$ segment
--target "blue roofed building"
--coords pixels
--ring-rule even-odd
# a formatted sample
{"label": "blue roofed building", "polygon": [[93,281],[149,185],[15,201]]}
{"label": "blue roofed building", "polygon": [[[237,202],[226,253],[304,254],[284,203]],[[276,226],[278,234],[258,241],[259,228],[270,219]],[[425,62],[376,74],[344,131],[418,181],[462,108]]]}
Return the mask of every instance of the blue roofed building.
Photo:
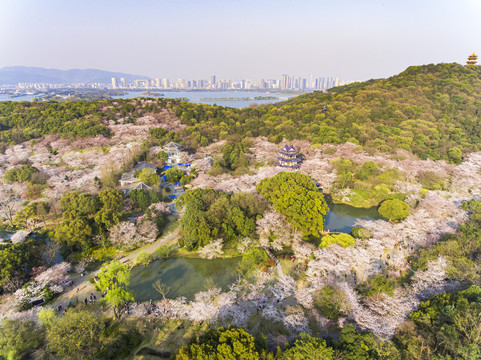
{"label": "blue roofed building", "polygon": [[299,168],[302,160],[301,158],[301,154],[297,151],[293,145],[288,145],[286,144],[279,152],[277,159],[276,165],[283,167],[290,168]]}

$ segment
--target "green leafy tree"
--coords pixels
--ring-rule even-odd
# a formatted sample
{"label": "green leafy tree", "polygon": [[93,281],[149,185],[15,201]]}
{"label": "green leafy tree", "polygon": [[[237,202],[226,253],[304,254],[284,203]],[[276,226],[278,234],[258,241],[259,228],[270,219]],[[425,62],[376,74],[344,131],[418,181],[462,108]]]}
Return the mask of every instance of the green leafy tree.
{"label": "green leafy tree", "polygon": [[338,318],[346,314],[350,310],[349,305],[347,300],[344,294],[340,289],[328,286],[324,286],[324,287],[316,292],[313,296],[314,306],[325,316],[329,319],[333,320]]}
{"label": "green leafy tree", "polygon": [[337,244],[343,247],[353,246],[356,244],[355,239],[350,235],[345,233],[341,233],[339,234],[331,234],[323,236],[320,243],[319,247],[322,248],[328,247],[333,244]]}
{"label": "green leafy tree", "polygon": [[338,347],[340,351],[340,358],[348,360],[366,360],[373,359],[400,360],[401,356],[399,351],[390,340],[385,341],[377,339],[372,333],[368,332],[361,333],[356,330],[355,326],[351,324],[346,324],[340,333]]}
{"label": "green leafy tree", "polygon": [[405,358],[428,358],[430,354],[435,353],[445,359],[476,359],[481,357],[481,288],[473,285],[467,289],[451,293],[441,294],[421,303],[417,311],[412,312],[409,316],[415,327],[411,329],[405,327],[396,337]]}
{"label": "green leafy tree", "polygon": [[410,213],[408,204],[401,200],[395,199],[391,200],[387,200],[382,203],[378,210],[379,214],[385,218],[395,222],[400,221],[408,217]]}
{"label": "green leafy tree", "polygon": [[159,128],[155,128],[149,129],[149,134],[153,137],[159,140],[163,138],[167,133],[167,130],[164,129],[160,127]]}
{"label": "green leafy tree", "polygon": [[26,228],[30,227],[29,226],[29,220],[34,218],[37,213],[37,204],[35,203],[30,203],[21,210],[16,213],[14,219],[14,223],[18,225],[23,226]]}
{"label": "green leafy tree", "polygon": [[104,190],[100,192],[98,196],[100,201],[101,206],[103,209],[107,209],[111,210],[115,212],[121,212],[122,210],[122,203],[123,197],[121,193],[117,190],[113,190],[109,189],[108,190]]}
{"label": "green leafy tree", "polygon": [[180,180],[181,185],[184,186],[190,183],[194,178],[193,176],[188,175],[184,175]]}
{"label": "green leafy tree", "polygon": [[26,320],[12,320],[4,319],[0,326],[0,358],[7,360],[18,360],[26,358],[28,354],[32,352],[43,344],[44,338],[43,330],[32,321]]}
{"label": "green leafy tree", "polygon": [[120,318],[122,313],[122,309],[125,302],[134,300],[134,294],[128,287],[130,280],[130,271],[127,265],[117,261],[113,261],[103,265],[99,271],[98,276],[99,279],[96,284],[100,291],[106,293],[104,300],[108,304],[112,306],[116,318]]}
{"label": "green leafy tree", "polygon": [[260,359],[260,355],[256,349],[255,338],[251,335],[241,328],[236,328],[232,326],[226,329],[222,327],[216,330],[210,330],[205,334],[200,337],[198,341],[194,341],[191,345],[181,348],[176,356],[176,360],[187,360],[191,359],[202,360],[217,360],[228,359],[251,360],[256,360]]}
{"label": "green leafy tree", "polygon": [[97,212],[100,207],[100,204],[97,198],[92,197],[91,195],[85,194],[81,194],[74,192],[63,194],[60,202],[60,206],[63,211],[63,217],[69,220],[73,220],[79,217],[86,217],[93,216]]}
{"label": "green leafy tree", "polygon": [[168,158],[168,154],[164,151],[159,151],[157,154],[157,156],[164,164],[167,163]]}
{"label": "green leafy tree", "polygon": [[87,250],[91,245],[91,239],[93,235],[93,230],[88,221],[82,218],[80,218],[70,221],[65,221],[60,224],[56,227],[55,232],[54,238],[56,242],[67,246],[73,249],[80,249]]}
{"label": "green leafy tree", "polygon": [[448,150],[448,157],[450,161],[456,164],[460,164],[462,160],[462,151],[457,147],[453,147]]}
{"label": "green leafy tree", "polygon": [[240,262],[237,266],[236,271],[243,275],[247,275],[258,269],[261,264],[266,263],[269,259],[268,255],[264,249],[254,249],[249,252],[243,256]]}
{"label": "green leafy tree", "polygon": [[382,292],[388,294],[386,295],[392,296],[394,293],[396,282],[392,279],[383,275],[384,274],[379,274],[369,278],[368,280],[358,285],[357,289],[361,294],[365,295],[370,296],[378,294]]}
{"label": "green leafy tree", "polygon": [[121,193],[116,190],[105,190],[99,193],[99,198],[101,206],[100,210],[94,215],[94,220],[99,230],[103,232],[122,221],[123,217],[122,208],[122,202],[123,198]]}
{"label": "green leafy tree", "polygon": [[38,169],[29,165],[24,165],[20,167],[8,170],[5,172],[4,179],[7,183],[22,182],[28,181],[34,173],[38,173],[39,171]]}
{"label": "green leafy tree", "polygon": [[134,202],[138,207],[144,211],[151,205],[151,200],[149,196],[145,190],[143,189],[134,189],[130,191],[129,191],[128,195]]}
{"label": "green leafy tree", "polygon": [[38,314],[37,315],[39,323],[46,328],[48,328],[52,326],[54,326],[58,319],[59,319],[58,314],[53,308],[42,308]]}
{"label": "green leafy tree", "polygon": [[264,196],[266,200],[273,204],[274,209],[286,216],[287,221],[291,223],[293,227],[303,232],[305,236],[320,236],[324,226],[324,216],[327,214],[328,206],[322,193],[318,191],[314,182],[308,176],[298,173],[292,173],[282,172],[275,176],[262,180],[257,186],[257,192]]}
{"label": "green leafy tree", "polygon": [[0,288],[4,291],[14,291],[21,287],[30,277],[30,272],[33,267],[42,265],[42,252],[38,242],[31,240],[24,241],[26,242],[16,244],[0,245]]}
{"label": "green leafy tree", "polygon": [[170,168],[165,171],[165,175],[168,181],[175,184],[175,183],[180,181],[180,179],[184,176],[184,172],[182,170],[174,168]]}
{"label": "green leafy tree", "polygon": [[155,170],[148,168],[146,168],[141,171],[138,177],[139,180],[149,185],[158,186],[160,185],[160,178],[157,174]]}
{"label": "green leafy tree", "polygon": [[103,208],[96,213],[94,218],[95,222],[100,230],[104,232],[113,226],[117,224],[122,221],[124,215],[120,212],[116,212],[112,210]]}
{"label": "green leafy tree", "polygon": [[256,218],[263,213],[266,207],[266,203],[251,194],[242,193],[233,195],[215,191],[211,189],[194,189],[182,194],[176,204],[179,207],[185,206],[184,214],[181,220],[182,237],[179,243],[190,251],[200,246],[204,246],[216,239],[221,238],[227,243],[233,244],[239,238],[253,235],[256,227],[255,222]]}
{"label": "green leafy tree", "polygon": [[312,337],[306,334],[302,333],[299,338],[295,341],[294,345],[280,354],[279,360],[301,360],[310,359],[329,360],[334,359],[334,350],[326,344],[326,341],[318,338]]}
{"label": "green leafy tree", "polygon": [[48,327],[46,333],[47,349],[59,358],[70,359],[78,359],[89,358],[95,354],[100,348],[101,342],[99,341],[101,333],[104,327],[104,323],[99,317],[87,310],[82,310],[78,311],[74,309],[69,309],[64,316],[58,319],[53,326]]}

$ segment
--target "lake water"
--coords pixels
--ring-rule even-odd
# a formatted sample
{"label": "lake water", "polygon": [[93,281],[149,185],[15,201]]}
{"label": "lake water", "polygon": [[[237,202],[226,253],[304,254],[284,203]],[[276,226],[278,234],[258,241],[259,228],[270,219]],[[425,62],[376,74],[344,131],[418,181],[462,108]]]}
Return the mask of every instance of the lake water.
{"label": "lake water", "polygon": [[[191,102],[198,103],[223,106],[227,107],[242,108],[255,104],[259,105],[279,102],[284,101],[296,95],[292,94],[282,94],[266,92],[227,91],[167,91],[159,90],[154,92],[163,94],[163,96],[155,96],[155,98],[184,98]],[[119,96],[114,96],[111,98],[119,98],[126,99],[130,98],[141,97],[143,92],[135,91],[137,92],[129,92],[125,95]],[[265,97],[270,96],[275,97],[275,99],[265,100],[255,100],[254,97]],[[249,98],[249,100],[238,100],[242,98]]]}
{"label": "lake water", "polygon": [[7,95],[3,94],[0,94],[0,101],[31,101],[34,96],[32,95],[21,96],[13,98],[11,98]]}
{"label": "lake water", "polygon": [[378,212],[376,207],[366,208],[358,208],[344,204],[329,204],[330,211],[326,216],[324,230],[349,233],[355,225],[358,219],[377,220],[382,219]]}
{"label": "lake water", "polygon": [[[120,96],[112,96],[113,99],[119,98],[126,99],[139,97],[168,98],[179,98],[186,99],[190,102],[238,108],[243,108],[255,104],[259,105],[264,104],[274,103],[287,100],[292,97],[299,94],[284,94],[265,92],[231,91],[167,91],[159,89],[160,90],[152,90],[153,92],[163,94],[163,96],[148,96],[140,95],[146,91],[130,91],[125,94]],[[32,95],[28,95],[11,98],[8,95],[0,94],[0,101],[31,101],[34,96]],[[255,100],[254,97],[275,97],[275,99],[263,100]],[[243,98],[249,98],[249,100],[239,100]]]}
{"label": "lake water", "polygon": [[241,258],[219,259],[203,259],[175,258],[171,259],[154,261],[147,266],[136,266],[131,270],[130,283],[129,288],[134,291],[136,301],[160,300],[162,297],[152,286],[157,279],[171,287],[166,298],[173,298],[184,296],[189,300],[193,300],[196,293],[207,290],[209,283],[215,287],[219,287],[224,291],[228,290],[230,286],[234,283],[236,276],[234,270]]}

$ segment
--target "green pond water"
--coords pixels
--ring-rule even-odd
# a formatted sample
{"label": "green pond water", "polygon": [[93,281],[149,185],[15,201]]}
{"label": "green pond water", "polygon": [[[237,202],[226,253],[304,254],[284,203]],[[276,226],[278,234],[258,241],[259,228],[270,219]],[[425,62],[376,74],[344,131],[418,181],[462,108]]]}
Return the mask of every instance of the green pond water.
{"label": "green pond water", "polygon": [[130,283],[129,287],[135,292],[135,300],[139,301],[160,300],[162,297],[152,286],[155,280],[159,279],[171,288],[166,298],[173,298],[184,296],[189,300],[193,300],[194,296],[197,292],[207,290],[209,283],[226,291],[233,284],[236,278],[234,270],[241,258],[219,259],[204,259],[175,258],[171,259],[154,261],[147,266],[136,266],[131,270]]}
{"label": "green pond water", "polygon": [[355,225],[358,219],[378,220],[383,218],[378,214],[377,207],[365,208],[358,208],[344,204],[334,204],[330,203],[329,206],[330,211],[325,218],[324,230],[349,233]]}
{"label": "green pond water", "polygon": [[[196,292],[207,290],[208,284],[219,287],[225,292],[236,279],[234,269],[241,258],[221,259],[202,259],[174,258],[172,259],[155,261],[147,266],[136,266],[131,270],[130,287],[135,293],[136,301],[160,300],[162,296],[156,292],[152,285],[157,279],[171,287],[167,297],[172,298],[183,296],[192,301]],[[326,216],[324,230],[336,231],[349,233],[358,219],[369,219],[376,220],[381,218],[375,208],[357,208],[343,204],[329,204],[330,211]]]}

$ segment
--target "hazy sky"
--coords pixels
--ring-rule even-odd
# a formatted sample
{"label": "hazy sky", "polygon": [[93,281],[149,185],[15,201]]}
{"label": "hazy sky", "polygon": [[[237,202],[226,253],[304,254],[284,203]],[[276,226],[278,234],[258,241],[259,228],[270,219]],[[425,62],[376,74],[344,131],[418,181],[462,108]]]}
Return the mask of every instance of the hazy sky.
{"label": "hazy sky", "polygon": [[63,69],[80,68],[91,68],[175,79],[180,78],[209,78],[213,73],[219,78],[242,79],[279,78],[283,73],[304,76],[311,72],[318,76],[338,76],[347,80],[362,80],[393,75],[412,65],[445,62],[465,62],[467,56],[474,51],[481,52],[481,0],[279,0],[275,1],[253,0],[76,0],[0,0],[0,66],[23,65]]}

